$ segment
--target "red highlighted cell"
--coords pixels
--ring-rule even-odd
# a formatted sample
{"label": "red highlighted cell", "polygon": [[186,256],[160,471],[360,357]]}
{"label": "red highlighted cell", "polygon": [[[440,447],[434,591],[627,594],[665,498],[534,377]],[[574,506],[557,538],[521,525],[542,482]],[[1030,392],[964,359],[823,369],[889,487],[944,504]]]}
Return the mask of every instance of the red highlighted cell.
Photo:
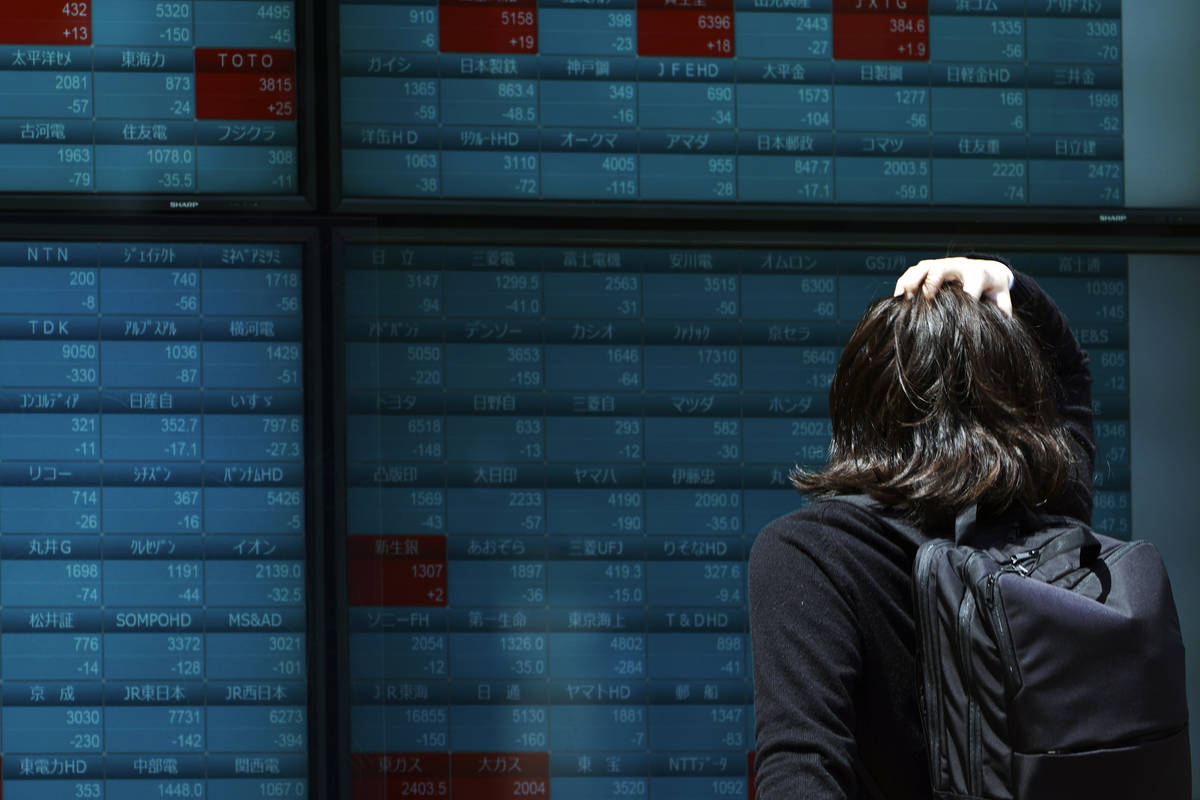
{"label": "red highlighted cell", "polygon": [[730,0],[704,3],[689,3],[687,7],[676,6],[669,0],[639,0],[637,16],[637,42],[639,55],[656,56],[723,58],[734,56],[734,14]]}
{"label": "red highlighted cell", "polygon": [[220,48],[195,48],[195,68],[197,73],[269,73],[295,75],[295,51],[288,49],[242,49]]}
{"label": "red highlighted cell", "polygon": [[454,800],[492,800],[515,797],[549,800],[549,753],[412,753],[388,752],[384,753],[356,753],[351,756],[352,795],[354,800],[393,800],[407,797],[441,799],[450,797],[452,787]]}
{"label": "red highlighted cell", "polygon": [[921,14],[928,14],[928,0],[833,0],[833,13],[840,13]]}
{"label": "red highlighted cell", "polygon": [[91,44],[91,2],[68,2],[64,0],[23,0],[19,2],[0,2],[0,44]]}
{"label": "red highlighted cell", "polygon": [[347,545],[348,577],[348,603],[352,606],[445,606],[447,602],[446,540],[439,536],[349,536]]}
{"label": "red highlighted cell", "polygon": [[390,753],[356,753],[351,756],[352,797],[356,800],[392,800],[409,797],[436,800],[450,797],[449,753]]}
{"label": "red highlighted cell", "polygon": [[748,800],[754,800],[756,795],[755,780],[755,752],[750,750],[747,754],[747,796]]}
{"label": "red highlighted cell", "polygon": [[1,44],[56,45],[87,45],[91,43],[90,25],[78,24],[65,25],[56,21],[25,20],[9,25],[0,20]]}
{"label": "red highlighted cell", "polygon": [[916,14],[905,15],[865,13],[834,13],[833,18],[833,55],[835,59],[866,60],[926,61],[929,57],[929,25],[927,16]]}
{"label": "red highlighted cell", "polygon": [[710,13],[723,12],[732,12],[734,8],[732,0],[638,0],[637,5],[638,10],[668,10],[673,11]]}
{"label": "red highlighted cell", "polygon": [[51,45],[91,45],[90,1],[70,2],[63,0],[22,0],[22,2],[0,2],[0,44]]}
{"label": "red highlighted cell", "polygon": [[500,0],[484,0],[480,3],[469,0],[439,0],[439,49],[443,52],[458,52],[504,54],[532,54],[537,52],[538,42],[537,10],[535,2],[524,0],[517,2],[504,2]]}
{"label": "red highlighted cell", "polygon": [[292,120],[296,118],[295,52],[291,50],[265,49],[196,48],[195,55],[197,119],[276,120]]}
{"label": "red highlighted cell", "polygon": [[519,753],[452,753],[450,769],[455,800],[492,800],[496,798],[530,798],[534,800],[549,800],[549,753]]}

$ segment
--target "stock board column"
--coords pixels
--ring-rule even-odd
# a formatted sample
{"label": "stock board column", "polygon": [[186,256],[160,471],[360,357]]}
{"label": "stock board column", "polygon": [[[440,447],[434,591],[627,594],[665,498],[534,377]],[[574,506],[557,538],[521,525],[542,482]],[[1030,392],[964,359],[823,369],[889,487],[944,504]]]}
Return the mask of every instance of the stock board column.
{"label": "stock board column", "polygon": [[195,0],[196,160],[196,180],[201,192],[295,193],[298,185],[296,44],[294,2],[248,2],[244,0]]}
{"label": "stock board column", "polygon": [[638,98],[636,36],[634,0],[620,0],[603,8],[577,5],[566,0],[544,0],[539,7],[543,196],[637,200],[639,192],[637,138],[634,132],[638,124]]}
{"label": "stock board column", "polygon": [[95,46],[96,187],[107,192],[194,192],[197,186],[196,175],[194,58],[194,2],[190,1],[148,4],[123,0],[101,4],[95,12]]}
{"label": "stock board column", "polygon": [[448,405],[446,418],[449,633],[449,661],[452,666],[450,723],[451,777],[456,797],[461,787],[465,797],[514,796],[548,797],[549,646],[546,595],[546,474],[541,424],[545,411],[543,339],[544,290],[540,253],[535,247],[446,247],[445,304],[447,318],[445,372]]}
{"label": "stock board column", "polygon": [[736,199],[736,116],[734,58],[734,16],[732,0],[720,0],[703,9],[675,6],[664,0],[638,0],[638,63],[639,175],[641,200],[670,200],[732,201]]}
{"label": "stock board column", "polygon": [[381,798],[397,792],[449,797],[449,676],[445,607],[447,602],[443,295],[440,247],[351,246],[345,250],[347,508],[346,529],[350,691],[350,746],[354,798]]}
{"label": "stock board column", "polygon": [[926,0],[835,0],[833,18],[834,96],[836,139],[836,195],[838,202],[859,203],[884,202],[906,204],[928,204],[931,200],[929,85],[929,26]]}
{"label": "stock board column", "polygon": [[[343,0],[339,8],[342,35],[340,41],[340,93],[342,132],[342,191],[348,195],[439,196],[441,192],[440,119],[440,86],[438,66],[438,9],[436,0],[419,3],[354,3]],[[379,103],[380,96],[389,98],[388,103]]]}
{"label": "stock board column", "polygon": [[478,3],[467,0],[440,0],[438,9],[441,87],[440,107],[442,166],[442,191],[449,195],[500,198],[537,199],[542,192],[539,125],[541,119],[538,62],[538,10],[532,0],[512,4],[492,1]]}
{"label": "stock board column", "polygon": [[804,9],[790,7],[786,2],[760,3],[753,0],[738,0],[736,17],[737,67],[737,105],[738,137],[737,152],[738,198],[747,201],[806,203],[834,201],[833,121],[832,22],[830,0],[809,3]]}
{"label": "stock board column", "polygon": [[836,255],[827,251],[767,251],[747,262],[742,284],[745,476],[745,504],[747,548],[764,525],[804,504],[804,497],[789,490],[788,471],[794,464],[812,469],[824,465],[831,432],[828,416],[828,391],[840,354],[844,331],[839,331],[837,302],[840,279]]}
{"label": "stock board column", "polygon": [[212,797],[242,798],[297,795],[306,793],[307,716],[305,606],[304,438],[301,309],[301,248],[294,245],[228,245],[202,245],[204,332],[202,355],[206,389],[203,420],[205,463],[205,669],[208,719],[209,783]]}
{"label": "stock board column", "polygon": [[551,796],[555,798],[647,797],[648,749],[645,526],[642,322],[642,284],[635,250],[609,247],[558,247],[545,250],[546,366],[548,401],[545,425],[548,468],[547,519],[550,547],[547,563],[550,612],[551,734]]}
{"label": "stock board column", "polygon": [[102,451],[104,550],[104,662],[108,787],[135,798],[159,790],[204,793],[207,718],[204,685],[204,597],[202,393],[200,259],[195,245],[101,244],[100,249],[103,317],[101,350],[104,372]]}
{"label": "stock board column", "polygon": [[930,111],[937,131],[933,145],[933,201],[938,204],[1025,205],[1029,199],[1026,35],[1025,3],[1020,0],[1006,0],[986,5],[955,4],[949,0],[932,0],[931,5]]}
{"label": "stock board column", "polygon": [[1040,205],[1122,206],[1124,202],[1123,89],[1121,63],[1121,4],[1116,0],[1098,0],[1086,3],[1069,0],[1052,0],[1031,6],[1026,24],[1029,71],[1028,118],[1030,137],[1030,203]]}
{"label": "stock board column", "polygon": [[97,791],[104,772],[101,755],[105,749],[101,628],[102,526],[100,504],[101,479],[96,464],[100,449],[99,278],[94,244],[5,243],[0,269],[0,310],[4,326],[3,356],[9,371],[4,394],[0,529],[3,535],[0,571],[0,669],[4,677],[2,722],[4,794],[9,797],[73,797],[77,791]]}
{"label": "stock board column", "polygon": [[739,314],[741,293],[736,252],[719,250],[664,250],[644,251],[645,401],[648,647],[650,775],[650,796],[676,798],[746,796],[747,619],[744,608],[744,566],[742,490],[741,367]]}

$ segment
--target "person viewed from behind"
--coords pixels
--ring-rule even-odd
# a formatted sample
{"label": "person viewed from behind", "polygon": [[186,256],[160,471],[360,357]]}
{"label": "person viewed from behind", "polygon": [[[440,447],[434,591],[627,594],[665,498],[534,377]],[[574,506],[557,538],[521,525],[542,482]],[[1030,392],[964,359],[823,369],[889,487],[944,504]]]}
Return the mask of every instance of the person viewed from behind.
{"label": "person viewed from behind", "polygon": [[[956,513],[974,504],[980,520],[1000,521],[1032,510],[1091,521],[1094,451],[1089,363],[1055,304],[1032,279],[993,259],[948,258],[919,262],[897,280],[894,296],[872,303],[852,335],[837,368],[830,393],[832,440],[828,464],[818,472],[794,470],[793,484],[816,501],[769,524],[757,537],[750,556],[749,593],[754,672],[757,749],[755,769],[757,800],[860,798],[930,798],[932,792],[918,707],[912,569],[917,548],[931,536],[953,537]],[[828,499],[837,495],[865,495],[876,501],[872,509]],[[884,523],[885,514],[908,522],[910,531]]]}

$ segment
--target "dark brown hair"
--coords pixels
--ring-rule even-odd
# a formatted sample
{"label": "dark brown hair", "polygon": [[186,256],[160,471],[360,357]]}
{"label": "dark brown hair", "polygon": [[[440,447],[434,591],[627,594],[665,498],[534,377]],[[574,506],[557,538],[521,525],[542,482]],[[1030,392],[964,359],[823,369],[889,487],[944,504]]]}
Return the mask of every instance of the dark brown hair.
{"label": "dark brown hair", "polygon": [[884,504],[896,507],[916,524],[937,526],[972,504],[997,512],[1019,502],[1034,508],[1064,491],[1076,476],[1069,435],[1054,402],[1059,385],[1033,332],[1019,318],[1007,316],[993,302],[974,299],[957,283],[947,283],[929,300],[919,291],[914,298],[885,298],[873,303],[855,328],[838,365],[829,394],[832,437],[828,465],[814,473],[796,466],[790,477],[795,488],[818,495],[866,493]]}

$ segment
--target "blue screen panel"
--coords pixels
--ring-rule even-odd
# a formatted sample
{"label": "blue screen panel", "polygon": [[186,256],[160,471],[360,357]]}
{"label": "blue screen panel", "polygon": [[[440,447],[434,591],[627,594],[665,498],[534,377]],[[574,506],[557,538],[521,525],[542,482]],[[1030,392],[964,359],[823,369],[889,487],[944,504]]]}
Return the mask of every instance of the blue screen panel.
{"label": "blue screen panel", "polygon": [[[901,2],[718,0],[701,4],[626,0],[600,5],[552,0],[519,3],[448,0],[339,0],[337,21],[340,37],[341,191],[347,199],[587,201],[632,204],[770,204],[799,207],[872,205],[924,207],[985,206],[1011,210],[1036,206],[1122,209],[1126,204],[1123,56],[1155,45],[1138,37],[1125,40],[1121,0],[1085,3],[968,2],[917,0]],[[1131,205],[1154,204],[1153,190]],[[1158,91],[1136,83],[1134,93]]]}
{"label": "blue screen panel", "polygon": [[249,195],[296,199],[302,191],[297,120],[307,88],[297,84],[306,74],[298,60],[297,11],[295,1],[181,0],[172,3],[137,0],[95,0],[86,3],[31,0],[0,9],[0,192],[64,195]]}
{"label": "blue screen panel", "polygon": [[302,397],[302,248],[300,244],[37,240],[0,243],[0,511],[0,770],[5,798],[248,798],[302,796],[307,788],[308,700],[304,405]]}
{"label": "blue screen panel", "polygon": [[[865,249],[633,245],[582,239],[574,244],[507,243],[479,234],[453,244],[383,235],[353,237],[340,251],[344,296],[346,560],[350,764],[355,800],[406,795],[463,799],[518,796],[562,799],[750,797],[754,732],[744,560],[759,529],[806,502],[787,483],[790,466],[823,464],[829,440],[828,391],[842,346],[871,298],[888,294],[905,266],[938,253],[908,247]],[[1098,450],[1094,526],[1117,537],[1130,537],[1128,263],[1122,253],[1007,252],[1056,299],[1091,355]]]}

